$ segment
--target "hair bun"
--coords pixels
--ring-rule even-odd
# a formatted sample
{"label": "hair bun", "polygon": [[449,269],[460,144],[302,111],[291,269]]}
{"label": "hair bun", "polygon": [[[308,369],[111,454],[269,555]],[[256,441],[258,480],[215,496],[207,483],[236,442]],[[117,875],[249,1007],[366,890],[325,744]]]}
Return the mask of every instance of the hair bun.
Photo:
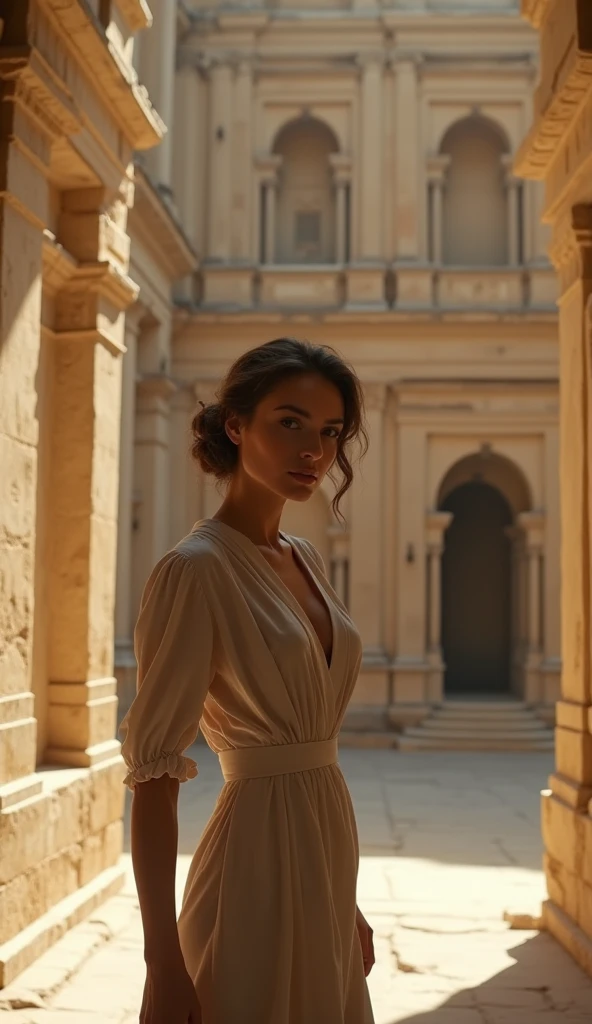
{"label": "hair bun", "polygon": [[218,478],[224,478],[231,474],[237,461],[237,452],[236,447],[227,435],[225,428],[225,410],[219,402],[205,404],[202,400],[198,400],[201,409],[197,412],[192,422],[193,441],[192,446],[192,454],[204,472],[208,474],[212,474]]}

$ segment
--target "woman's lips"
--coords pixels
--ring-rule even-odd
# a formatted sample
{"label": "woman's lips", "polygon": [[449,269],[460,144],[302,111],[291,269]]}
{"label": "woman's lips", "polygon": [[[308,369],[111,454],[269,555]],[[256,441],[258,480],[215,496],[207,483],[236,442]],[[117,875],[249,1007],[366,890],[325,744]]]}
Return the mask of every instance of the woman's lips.
{"label": "woman's lips", "polygon": [[317,477],[316,475],[304,473],[289,471],[289,474],[296,480],[304,484],[311,485],[316,483]]}

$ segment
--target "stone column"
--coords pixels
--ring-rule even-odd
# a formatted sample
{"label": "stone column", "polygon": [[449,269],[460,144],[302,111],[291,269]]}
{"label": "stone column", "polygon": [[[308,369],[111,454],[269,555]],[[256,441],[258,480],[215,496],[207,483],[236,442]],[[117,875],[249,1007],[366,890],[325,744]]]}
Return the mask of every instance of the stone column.
{"label": "stone column", "polygon": [[208,210],[208,235],[207,256],[209,260],[220,261],[228,261],[230,254],[230,232],[232,173],[232,148],[231,127],[233,119],[232,104],[232,69],[228,63],[216,62],[211,66],[209,76],[210,86],[209,109],[210,130],[208,136],[208,143],[210,156],[209,169]]}
{"label": "stone column", "polygon": [[387,703],[387,661],[384,649],[383,598],[383,544],[384,524],[383,519],[385,476],[384,457],[384,414],[386,398],[386,386],[379,383],[365,383],[364,388],[370,444],[368,453],[357,472],[351,491],[350,562],[350,610],[362,638],[364,649],[364,661],[354,696],[355,703],[385,707]]}
{"label": "stone column", "polygon": [[444,546],[444,535],[453,519],[452,513],[437,511],[433,511],[428,514],[426,525],[428,564],[429,603],[428,618],[428,646],[427,659],[430,665],[430,675],[427,699],[433,702],[440,702],[443,697],[443,680],[445,667],[442,656],[441,637],[442,612],[441,601],[442,596],[441,563]]}
{"label": "stone column", "polygon": [[395,94],[396,186],[395,218],[397,226],[397,250],[396,257],[398,261],[415,261],[421,257],[421,218],[420,199],[423,189],[421,180],[419,156],[419,126],[418,69],[420,59],[417,54],[401,52],[393,55],[392,66],[395,73]]}
{"label": "stone column", "polygon": [[276,215],[277,179],[272,179],[267,179],[263,182],[264,198],[264,223],[265,227],[264,250],[264,263],[272,265],[276,263]]}
{"label": "stone column", "polygon": [[348,192],[351,174],[351,161],[346,155],[338,153],[330,155],[330,161],[333,171],[333,178],[335,193],[335,262],[342,265],[346,263],[348,259],[347,245],[348,241]]}
{"label": "stone column", "polygon": [[449,168],[451,158],[447,155],[441,155],[431,158],[428,164],[428,184],[431,192],[429,208],[428,225],[428,238],[426,242],[426,250],[431,261],[437,265],[441,265],[443,261],[443,199],[447,172]]}
{"label": "stone column", "polygon": [[538,512],[524,512],[517,517],[517,523],[524,533],[525,543],[526,567],[525,580],[527,597],[526,646],[526,657],[524,699],[532,703],[541,703],[541,677],[540,673],[542,657],[542,558],[544,547],[544,517]]}
{"label": "stone column", "polygon": [[518,266],[520,259],[521,237],[520,205],[519,201],[522,183],[513,173],[513,155],[507,154],[502,157],[502,165],[507,197],[507,226],[508,248],[508,261],[511,266]]}
{"label": "stone column", "polygon": [[382,261],[384,257],[383,216],[381,199],[383,186],[383,153],[382,149],[383,129],[383,84],[384,68],[382,55],[360,56],[361,80],[359,147],[359,161],[360,185],[358,193],[359,202],[357,211],[359,247],[359,256],[362,261]]}
{"label": "stone column", "polygon": [[170,476],[170,401],[176,390],[176,384],[167,376],[155,374],[145,374],[137,383],[136,396],[136,420],[134,466],[134,488],[136,495],[133,548],[132,616],[136,617],[145,583],[154,565],[170,546],[171,481]]}
{"label": "stone column", "polygon": [[[175,64],[177,5],[169,0],[152,0],[150,7],[153,17],[153,24],[149,31],[143,32],[140,54],[140,75],[142,83],[146,86],[152,103],[166,126],[167,132],[159,146],[146,154],[146,164],[149,172],[157,184],[170,190],[172,178],[172,138],[174,107]],[[181,125],[180,130],[185,132],[185,126]]]}
{"label": "stone column", "polygon": [[251,237],[252,224],[253,174],[253,70],[250,61],[241,61],[237,66],[234,84],[234,93],[233,156],[232,160],[233,168],[231,236],[231,255],[234,260],[242,262],[253,262],[253,247]]}
{"label": "stone column", "polygon": [[[256,241],[257,262],[271,264],[275,262],[276,248],[276,206],[278,179],[282,161],[281,155],[266,153],[258,154],[256,162],[256,201],[253,205],[253,237]],[[260,234],[263,220],[263,238]]]}
{"label": "stone column", "polygon": [[198,467],[191,455],[192,436],[191,429],[191,422],[198,408],[192,383],[178,388],[171,398],[170,435],[171,439],[170,452],[170,487],[171,499],[168,547],[172,547],[191,530],[192,526],[199,517]]}
{"label": "stone column", "polygon": [[177,125],[174,140],[174,174],[176,203],[183,226],[188,238],[200,252],[203,235],[202,209],[200,193],[205,184],[203,177],[203,156],[199,151],[200,126],[199,120],[203,110],[201,96],[203,85],[200,81],[200,71],[192,60],[181,65],[177,72],[175,110]]}
{"label": "stone column", "polygon": [[349,533],[338,526],[330,531],[331,560],[332,572],[332,586],[345,606],[349,608],[349,548],[350,540]]}
{"label": "stone column", "polygon": [[125,329],[125,352],[123,356],[121,410],[117,538],[115,626],[115,674],[118,685],[119,712],[120,718],[133,699],[135,687],[135,671],[136,665],[133,647],[134,622],[132,618],[132,544],[135,406],[137,363],[137,341],[142,308],[136,305],[126,316]]}

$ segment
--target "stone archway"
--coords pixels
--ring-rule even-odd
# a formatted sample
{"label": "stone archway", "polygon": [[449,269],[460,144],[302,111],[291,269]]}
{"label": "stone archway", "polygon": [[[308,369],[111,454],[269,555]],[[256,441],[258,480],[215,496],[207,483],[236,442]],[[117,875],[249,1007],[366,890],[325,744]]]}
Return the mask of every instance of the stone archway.
{"label": "stone archway", "polygon": [[511,461],[485,447],[479,452],[463,458],[448,471],[439,489],[438,510],[448,523],[442,547],[440,618],[440,640],[443,658],[444,690],[447,695],[479,696],[509,693],[524,694],[532,640],[529,631],[533,601],[538,603],[538,593],[529,593],[529,510],[532,506],[530,490],[521,470]]}

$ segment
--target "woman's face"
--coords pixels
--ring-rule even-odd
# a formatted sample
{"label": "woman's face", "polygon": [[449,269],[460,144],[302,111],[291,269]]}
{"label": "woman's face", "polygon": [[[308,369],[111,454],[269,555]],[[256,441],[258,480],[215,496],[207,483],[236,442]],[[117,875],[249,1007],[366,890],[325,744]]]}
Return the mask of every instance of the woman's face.
{"label": "woman's face", "polygon": [[249,424],[245,424],[237,417],[231,417],[226,424],[227,433],[240,447],[239,455],[242,472],[282,498],[305,502],[318,487],[335,460],[338,449],[338,437],[343,428],[344,404],[339,389],[323,377],[315,373],[304,373],[286,379],[260,401]]}

